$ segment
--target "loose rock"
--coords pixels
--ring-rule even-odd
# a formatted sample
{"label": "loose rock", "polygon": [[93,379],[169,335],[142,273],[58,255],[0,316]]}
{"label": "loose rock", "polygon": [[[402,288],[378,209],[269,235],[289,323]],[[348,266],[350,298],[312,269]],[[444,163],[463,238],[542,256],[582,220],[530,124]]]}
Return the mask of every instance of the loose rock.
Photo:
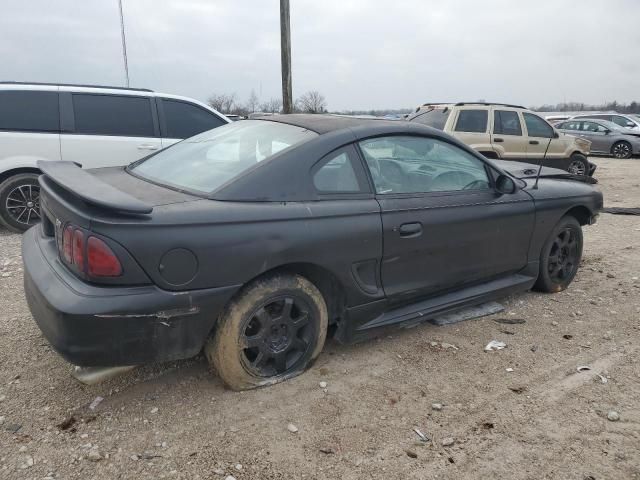
{"label": "loose rock", "polygon": [[620,416],[618,412],[612,410],[608,412],[607,417],[608,420],[613,422],[618,421],[620,420]]}
{"label": "loose rock", "polygon": [[102,456],[97,450],[93,449],[88,453],[87,458],[89,460],[95,462],[101,461],[103,457]]}
{"label": "loose rock", "polygon": [[448,447],[454,445],[455,441],[456,440],[452,437],[447,437],[443,439],[441,443],[443,447]]}
{"label": "loose rock", "polygon": [[294,424],[290,423],[287,425],[287,429],[292,433],[297,433],[299,430]]}
{"label": "loose rock", "polygon": [[437,411],[441,411],[443,409],[443,405],[440,403],[433,403],[432,405],[432,409]]}
{"label": "loose rock", "polygon": [[327,388],[327,382],[323,381],[322,380],[319,384],[320,388],[324,388],[323,389]]}

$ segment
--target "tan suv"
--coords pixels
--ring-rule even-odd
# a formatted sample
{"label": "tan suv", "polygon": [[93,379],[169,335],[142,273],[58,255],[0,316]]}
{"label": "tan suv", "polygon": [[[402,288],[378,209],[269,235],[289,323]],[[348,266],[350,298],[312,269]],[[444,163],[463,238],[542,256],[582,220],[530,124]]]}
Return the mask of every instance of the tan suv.
{"label": "tan suv", "polygon": [[590,141],[559,132],[545,120],[526,108],[520,106],[492,103],[459,103],[453,104],[427,103],[418,108],[406,119],[442,130],[489,158],[525,162],[559,168],[578,175],[592,175],[596,167],[587,160],[591,145]]}

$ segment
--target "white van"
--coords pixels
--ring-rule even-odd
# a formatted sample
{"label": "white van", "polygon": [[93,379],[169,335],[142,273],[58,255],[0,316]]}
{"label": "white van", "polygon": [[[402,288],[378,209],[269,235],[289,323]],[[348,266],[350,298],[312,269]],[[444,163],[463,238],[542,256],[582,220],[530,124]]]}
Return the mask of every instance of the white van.
{"label": "white van", "polygon": [[228,123],[228,118],[205,104],[189,98],[154,92],[150,90],[113,87],[17,83],[13,82],[0,82],[0,222],[10,229],[20,233],[39,221],[39,194],[37,161],[42,160],[56,160],[73,161],[85,168],[96,168],[126,165],[183,139]]}

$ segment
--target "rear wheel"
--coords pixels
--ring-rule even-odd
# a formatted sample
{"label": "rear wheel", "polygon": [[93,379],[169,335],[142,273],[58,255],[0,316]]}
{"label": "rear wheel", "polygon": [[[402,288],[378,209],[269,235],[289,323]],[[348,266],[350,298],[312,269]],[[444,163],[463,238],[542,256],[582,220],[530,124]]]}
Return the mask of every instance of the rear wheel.
{"label": "rear wheel", "polygon": [[568,172],[575,175],[588,175],[589,169],[589,163],[587,159],[584,155],[578,153],[574,153],[570,158],[570,164],[569,162]]}
{"label": "rear wheel", "polygon": [[38,174],[32,173],[25,173],[12,176],[5,180],[0,186],[0,219],[5,226],[11,230],[20,233],[25,231],[32,226],[40,222],[40,187],[38,181]]}
{"label": "rear wheel", "polygon": [[232,300],[219,319],[215,332],[207,342],[204,350],[208,359],[226,385],[234,390],[243,390],[276,383],[300,374],[316,359],[323,347],[326,335],[328,320],[327,307],[319,290],[305,278],[297,275],[276,275],[250,283],[237,298]]}
{"label": "rear wheel", "polygon": [[632,145],[625,141],[618,141],[612,146],[611,151],[612,155],[616,158],[621,159],[626,159],[631,157],[632,153]]}
{"label": "rear wheel", "polygon": [[559,292],[565,290],[573,280],[577,272],[582,257],[583,241],[582,229],[579,223],[574,217],[567,216],[562,218],[553,230],[543,246],[540,257],[539,275],[534,287],[537,290],[550,293]]}

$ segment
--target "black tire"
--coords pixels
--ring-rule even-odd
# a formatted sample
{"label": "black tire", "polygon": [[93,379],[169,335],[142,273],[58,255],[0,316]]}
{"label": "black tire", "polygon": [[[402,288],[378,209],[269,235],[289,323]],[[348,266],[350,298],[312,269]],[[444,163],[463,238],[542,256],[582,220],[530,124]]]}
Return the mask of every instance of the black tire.
{"label": "black tire", "polygon": [[0,186],[0,222],[9,229],[18,233],[22,233],[32,226],[40,222],[40,216],[39,199],[40,189],[38,181],[38,174],[34,173],[25,173],[12,176],[5,180]]}
{"label": "black tire", "polygon": [[589,175],[589,163],[586,157],[579,153],[575,153],[571,155],[568,168],[567,169],[568,172],[577,175]]}
{"label": "black tire", "polygon": [[611,153],[615,158],[620,159],[627,159],[632,156],[633,150],[631,144],[625,141],[618,141],[612,145],[611,149]]}
{"label": "black tire", "polygon": [[568,287],[575,277],[582,257],[583,243],[582,229],[579,222],[573,216],[564,216],[554,228],[543,246],[540,257],[539,275],[533,289],[544,292],[553,293],[563,291]]}
{"label": "black tire", "polygon": [[321,293],[312,283],[302,276],[280,274],[256,280],[245,287],[239,295],[231,301],[219,319],[213,335],[209,338],[204,348],[205,355],[225,384],[233,390],[244,390],[277,383],[302,373],[313,363],[323,348],[326,336],[328,321],[327,307]]}

